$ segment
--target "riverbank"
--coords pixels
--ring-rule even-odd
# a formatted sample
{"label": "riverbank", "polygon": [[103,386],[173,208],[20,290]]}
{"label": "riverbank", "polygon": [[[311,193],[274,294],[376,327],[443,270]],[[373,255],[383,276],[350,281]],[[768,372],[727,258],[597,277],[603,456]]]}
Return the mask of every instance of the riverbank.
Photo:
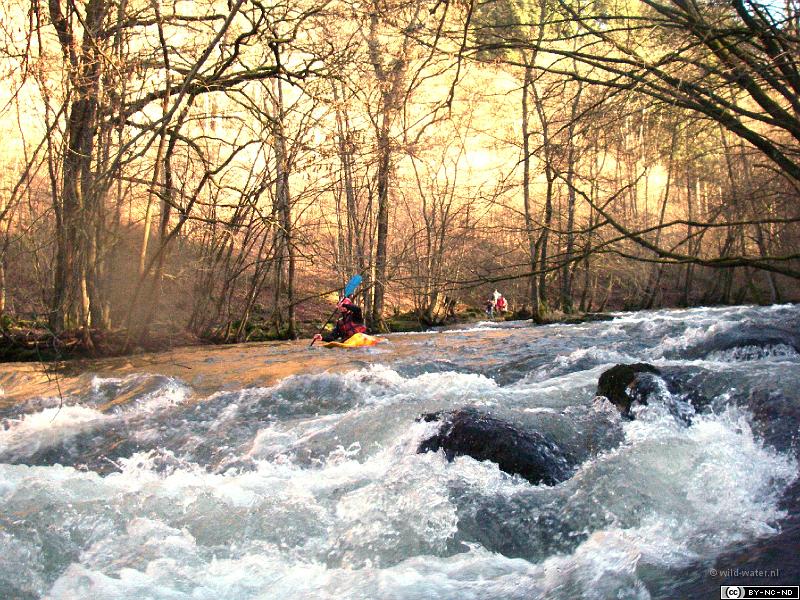
{"label": "riverbank", "polygon": [[[0,330],[0,362],[55,362],[69,360],[107,358],[165,351],[183,347],[225,345],[237,345],[237,342],[222,342],[218,339],[201,338],[189,332],[176,330],[159,330],[141,340],[133,340],[127,331],[122,329],[107,331],[100,330],[76,331],[55,334],[42,324],[34,322],[14,322],[7,319]],[[411,312],[396,314],[385,321],[388,333],[433,331],[487,321],[498,322],[528,319],[528,315],[512,313],[490,319],[480,310],[474,309],[462,312],[443,320],[430,324],[426,323]],[[612,316],[606,313],[552,313],[541,324],[563,323],[567,324],[611,320]],[[246,343],[289,340],[290,336],[265,326],[253,325],[251,335],[247,337]],[[321,326],[320,320],[299,322],[298,338],[311,337]]]}
{"label": "riverbank", "polygon": [[126,330],[88,330],[70,331],[59,334],[55,334],[47,328],[34,326],[4,327],[0,332],[0,362],[48,362],[77,359],[114,357],[168,350],[174,348],[211,344],[187,332],[170,331],[152,335],[143,340],[133,341]]}

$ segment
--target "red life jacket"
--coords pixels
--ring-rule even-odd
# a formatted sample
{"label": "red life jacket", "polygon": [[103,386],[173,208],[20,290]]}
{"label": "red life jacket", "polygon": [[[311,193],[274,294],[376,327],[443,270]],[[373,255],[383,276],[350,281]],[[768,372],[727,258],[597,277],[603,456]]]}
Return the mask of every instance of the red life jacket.
{"label": "red life jacket", "polygon": [[340,320],[337,327],[343,339],[346,340],[356,333],[366,333],[367,329],[365,325],[361,324],[357,324],[354,322],[349,314],[345,314]]}
{"label": "red life jacket", "polygon": [[497,307],[500,311],[504,310],[506,306],[506,302],[505,298],[501,297],[497,299]]}

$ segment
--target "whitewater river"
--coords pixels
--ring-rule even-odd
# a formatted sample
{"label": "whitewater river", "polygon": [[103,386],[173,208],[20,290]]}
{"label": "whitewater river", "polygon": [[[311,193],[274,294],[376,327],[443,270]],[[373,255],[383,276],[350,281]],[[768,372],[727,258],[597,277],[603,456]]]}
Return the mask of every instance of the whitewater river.
{"label": "whitewater river", "polygon": [[[163,354],[79,364],[45,376],[36,365],[0,365],[0,598],[148,599],[352,599],[718,598],[721,582],[800,583],[800,494],[797,439],[800,408],[800,305],[619,313],[613,321],[536,327],[524,322],[479,325],[459,330],[390,336],[378,347],[352,350],[309,349],[306,342],[187,349]],[[442,451],[417,454],[419,443],[437,431],[438,423],[415,420],[421,413],[473,406],[524,431],[538,431],[575,460],[571,477],[555,486],[537,485],[502,472],[495,463],[462,456],[449,463]],[[599,374],[616,363],[649,362],[672,383],[627,421],[595,394]],[[729,570],[774,569],[756,578],[736,579]]]}

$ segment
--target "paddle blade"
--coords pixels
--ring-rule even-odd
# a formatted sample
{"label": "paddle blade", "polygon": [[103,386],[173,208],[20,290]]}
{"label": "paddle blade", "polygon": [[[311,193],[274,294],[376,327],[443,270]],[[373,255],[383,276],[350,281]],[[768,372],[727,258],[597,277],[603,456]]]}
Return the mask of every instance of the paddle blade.
{"label": "paddle blade", "polygon": [[352,294],[361,282],[363,276],[356,274],[349,280],[344,289],[343,296],[348,298]]}

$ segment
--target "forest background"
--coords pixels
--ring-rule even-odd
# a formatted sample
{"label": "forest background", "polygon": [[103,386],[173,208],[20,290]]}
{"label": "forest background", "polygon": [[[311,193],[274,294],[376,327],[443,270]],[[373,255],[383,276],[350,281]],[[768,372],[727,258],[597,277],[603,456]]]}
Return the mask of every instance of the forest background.
{"label": "forest background", "polygon": [[423,324],[441,323],[448,313],[480,307],[497,287],[508,297],[514,315],[539,322],[580,311],[800,300],[800,1],[764,4],[742,0],[276,0],[11,0],[3,5],[0,43],[0,307],[4,347],[39,350],[44,343],[88,350],[145,346],[154,339],[230,342],[307,335],[325,318],[336,291],[355,272],[365,277],[357,296],[373,331],[387,330],[403,315]]}

